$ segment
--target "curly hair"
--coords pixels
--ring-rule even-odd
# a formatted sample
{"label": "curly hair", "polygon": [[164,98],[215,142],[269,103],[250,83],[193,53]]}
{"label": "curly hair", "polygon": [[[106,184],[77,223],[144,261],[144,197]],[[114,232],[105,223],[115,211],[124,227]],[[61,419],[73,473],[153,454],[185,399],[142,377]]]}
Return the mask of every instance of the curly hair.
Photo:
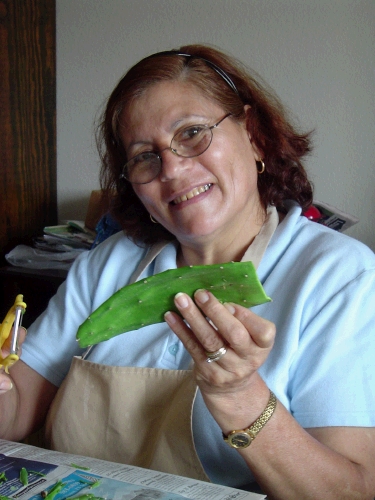
{"label": "curly hair", "polygon": [[[312,185],[300,160],[311,151],[311,133],[299,133],[291,123],[284,108],[277,97],[258,76],[253,77],[242,63],[214,48],[202,45],[187,45],[175,51],[155,54],[140,61],[127,72],[119,82],[109,98],[97,129],[97,144],[101,162],[100,182],[103,192],[111,206],[111,212],[129,237],[139,244],[150,244],[163,240],[171,240],[175,237],[161,225],[152,223],[147,211],[135,193],[130,183],[121,177],[123,166],[128,160],[120,136],[120,118],[125,108],[139,98],[154,84],[165,81],[182,81],[193,85],[201,91],[203,95],[220,106],[223,110],[239,120],[245,120],[253,145],[261,155],[266,167],[264,173],[258,175],[258,188],[263,209],[272,204],[279,210],[283,211],[285,200],[294,200],[305,210],[311,205],[313,194]],[[250,112],[245,113],[244,105],[250,105]]]}

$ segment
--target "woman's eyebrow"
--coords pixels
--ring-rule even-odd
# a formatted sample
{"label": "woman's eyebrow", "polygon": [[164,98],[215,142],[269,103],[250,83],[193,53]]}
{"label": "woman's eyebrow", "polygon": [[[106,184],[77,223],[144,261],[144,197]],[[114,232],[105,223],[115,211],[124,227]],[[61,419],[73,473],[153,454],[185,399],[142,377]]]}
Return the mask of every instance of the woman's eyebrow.
{"label": "woman's eyebrow", "polygon": [[179,126],[182,122],[187,121],[192,121],[192,120],[205,118],[206,120],[206,116],[190,114],[180,117],[179,119],[172,123],[170,129],[172,130]]}
{"label": "woman's eyebrow", "polygon": [[127,149],[129,149],[135,146],[140,146],[150,144],[152,143],[149,141],[137,140],[135,141],[134,141],[129,144]]}
{"label": "woman's eyebrow", "polygon": [[[194,115],[188,114],[190,115],[185,115],[181,117],[180,117],[172,123],[171,124],[169,128],[169,133],[173,134],[176,129],[177,128],[185,121],[190,121],[192,126],[193,125],[197,124],[193,120],[207,119],[207,117],[202,115]],[[152,144],[152,141],[148,140],[136,140],[129,143],[128,148],[129,149],[135,146],[150,145]],[[188,122],[186,125],[189,126]]]}

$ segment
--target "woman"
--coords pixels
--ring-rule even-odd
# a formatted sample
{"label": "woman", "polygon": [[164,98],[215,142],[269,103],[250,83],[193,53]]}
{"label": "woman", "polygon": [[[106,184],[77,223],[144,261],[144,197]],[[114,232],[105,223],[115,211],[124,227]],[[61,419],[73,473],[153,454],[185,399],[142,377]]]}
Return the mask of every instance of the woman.
{"label": "woman", "polygon": [[[21,361],[12,368],[11,379],[2,376],[2,436],[9,439],[20,439],[43,423],[48,412],[46,431],[48,443],[56,449],[125,462],[242,488],[256,489],[256,481],[271,499],[372,499],[375,493],[374,310],[375,257],[363,244],[301,217],[301,212],[311,204],[312,190],[300,160],[309,150],[309,136],[294,131],[277,100],[246,74],[242,66],[215,49],[203,46],[186,46],[177,51],[156,54],[141,61],[126,74],[110,96],[98,137],[103,161],[102,183],[107,193],[115,192],[112,211],[125,229],[76,260],[65,282],[42,316],[29,331]],[[171,268],[252,259],[265,289],[274,301],[249,309],[230,303],[221,305],[210,292],[198,289],[193,300],[181,291],[174,300],[180,314],[166,311],[164,323],[129,332],[96,346],[82,358],[72,357],[83,355],[74,338],[78,327],[93,310],[124,285]]]}

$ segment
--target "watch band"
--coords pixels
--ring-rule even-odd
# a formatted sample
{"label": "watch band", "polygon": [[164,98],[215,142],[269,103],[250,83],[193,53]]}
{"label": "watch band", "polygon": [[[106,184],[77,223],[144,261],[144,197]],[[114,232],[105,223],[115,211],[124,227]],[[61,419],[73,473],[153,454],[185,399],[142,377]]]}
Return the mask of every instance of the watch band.
{"label": "watch band", "polygon": [[269,420],[273,414],[275,410],[277,401],[276,397],[270,389],[270,396],[267,404],[265,408],[259,417],[247,428],[243,430],[234,430],[230,432],[226,437],[223,432],[223,437],[224,441],[228,443],[228,445],[234,448],[240,449],[248,447],[255,438],[260,431],[265,425]]}

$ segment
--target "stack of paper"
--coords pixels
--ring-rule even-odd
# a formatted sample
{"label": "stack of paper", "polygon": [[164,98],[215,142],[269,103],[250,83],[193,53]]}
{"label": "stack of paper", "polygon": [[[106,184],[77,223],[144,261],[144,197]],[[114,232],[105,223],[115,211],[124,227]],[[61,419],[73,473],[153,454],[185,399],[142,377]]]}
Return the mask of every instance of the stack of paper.
{"label": "stack of paper", "polygon": [[74,248],[90,249],[95,239],[96,233],[86,228],[82,221],[67,221],[66,224],[54,226],[48,226],[44,228],[44,233],[43,237],[35,239],[34,243],[37,248],[43,247],[44,250],[65,251]]}

